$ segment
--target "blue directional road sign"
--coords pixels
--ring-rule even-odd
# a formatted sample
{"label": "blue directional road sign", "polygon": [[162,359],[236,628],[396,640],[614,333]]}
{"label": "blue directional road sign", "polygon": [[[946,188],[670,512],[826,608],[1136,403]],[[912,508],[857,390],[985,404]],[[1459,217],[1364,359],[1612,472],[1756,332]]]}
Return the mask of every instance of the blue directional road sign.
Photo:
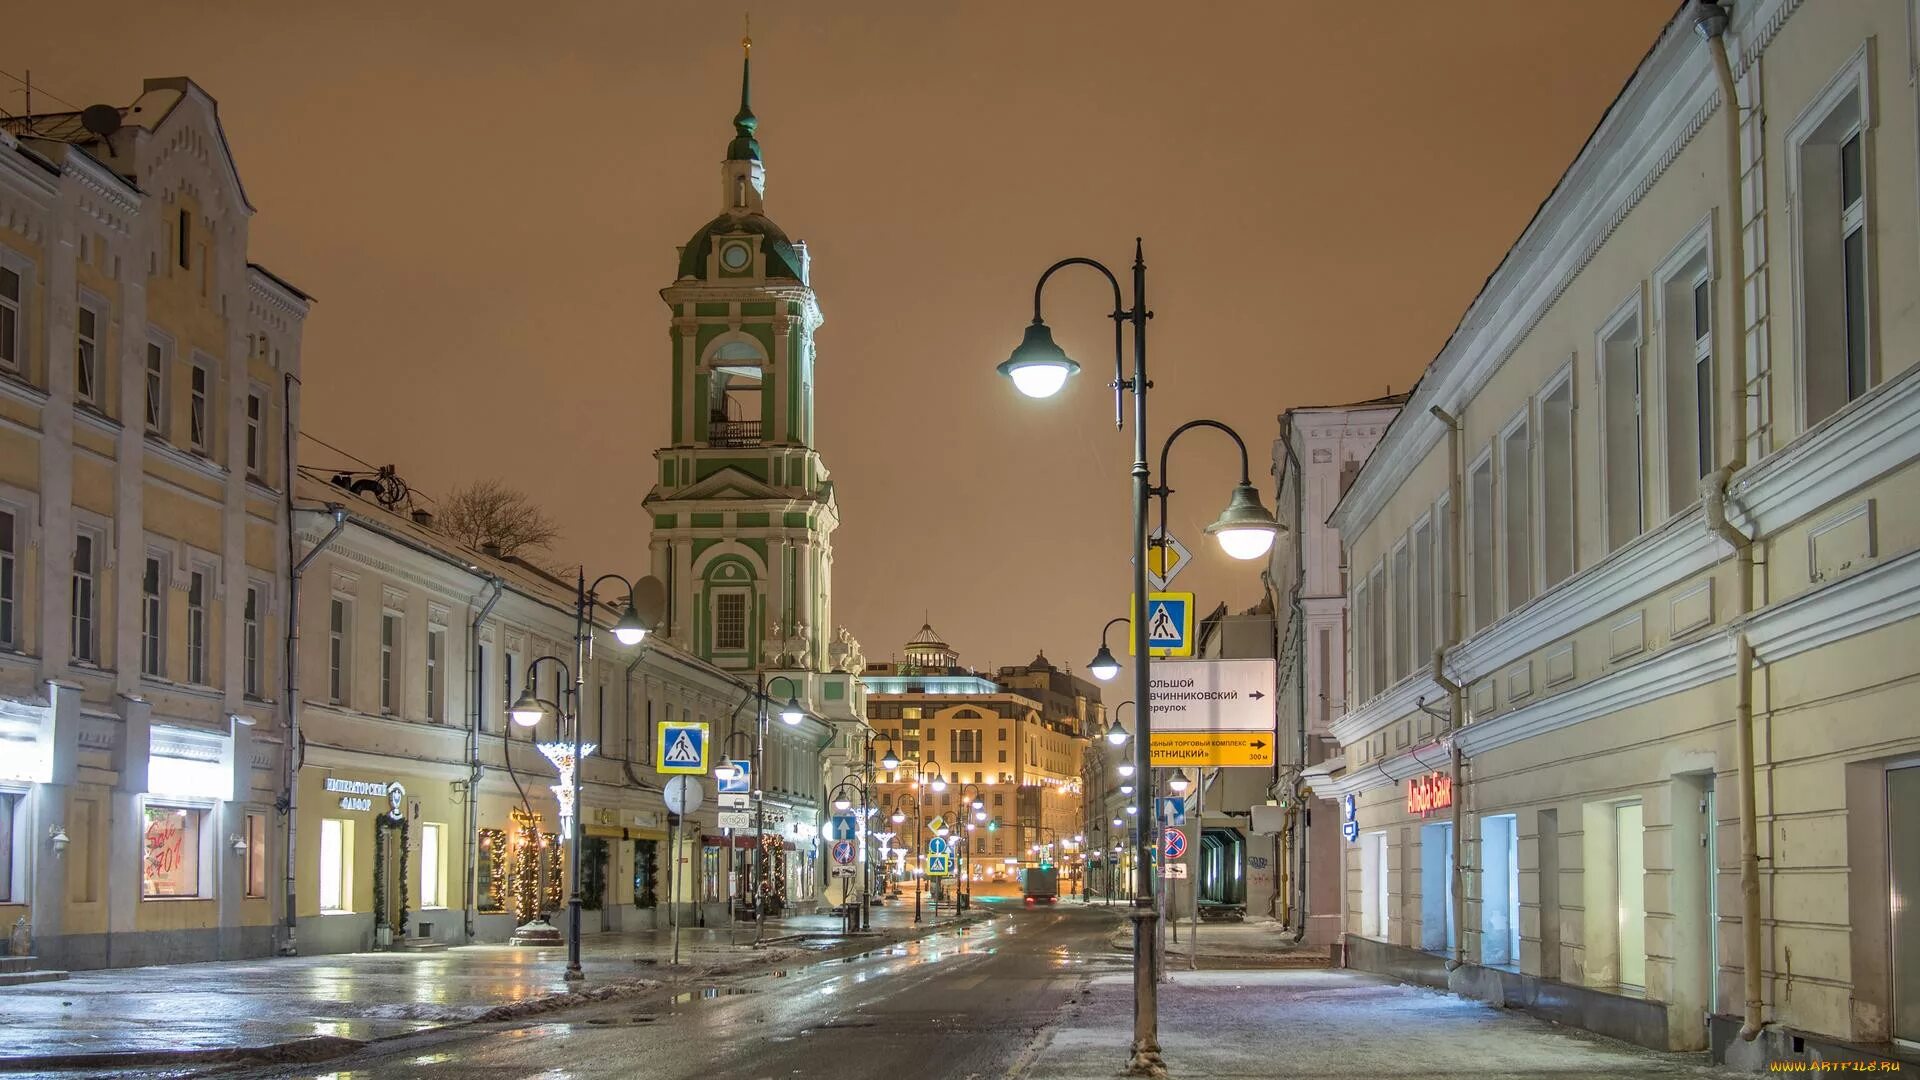
{"label": "blue directional road sign", "polygon": [[735,771],[734,776],[730,779],[722,779],[718,781],[718,793],[722,795],[733,794],[749,795],[752,790],[752,764],[751,760],[729,759]]}
{"label": "blue directional road sign", "polygon": [[949,838],[936,836],[928,839],[928,856],[951,856],[951,844]]}
{"label": "blue directional road sign", "polygon": [[1182,826],[1186,825],[1186,800],[1184,796],[1177,797],[1161,797],[1156,799],[1156,817],[1167,825]]}
{"label": "blue directional road sign", "polygon": [[836,841],[851,841],[857,837],[856,818],[851,815],[833,815],[832,820],[832,839]]}

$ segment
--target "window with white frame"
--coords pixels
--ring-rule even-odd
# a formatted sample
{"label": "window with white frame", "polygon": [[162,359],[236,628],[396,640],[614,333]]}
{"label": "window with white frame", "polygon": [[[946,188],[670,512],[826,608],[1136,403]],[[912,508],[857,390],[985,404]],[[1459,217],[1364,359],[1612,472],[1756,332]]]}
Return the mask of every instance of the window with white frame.
{"label": "window with white frame", "polygon": [[1408,675],[1412,668],[1412,594],[1411,553],[1408,544],[1402,543],[1393,551],[1391,634],[1393,654],[1391,680],[1396,682]]}
{"label": "window with white frame", "polygon": [[24,331],[24,280],[20,272],[8,266],[0,265],[0,367],[15,373],[22,373],[25,352]]}
{"label": "window with white frame", "polygon": [[144,387],[144,412],[145,426],[148,433],[164,436],[168,428],[166,375],[167,359],[166,347],[161,342],[149,341],[146,348]]}
{"label": "window with white frame", "polygon": [[1412,532],[1411,546],[1413,607],[1412,620],[1413,663],[1416,668],[1423,668],[1431,662],[1435,649],[1435,578],[1431,520],[1424,520],[1416,524]]}
{"label": "window with white frame", "polygon": [[268,844],[265,813],[248,812],[245,816],[246,870],[245,897],[250,898],[263,898],[267,897],[268,873]]}
{"label": "window with white frame", "polygon": [[263,677],[262,664],[264,639],[262,619],[265,590],[263,586],[250,583],[246,590],[243,608],[243,691],[247,697],[258,698],[263,696]]}
{"label": "window with white frame", "polygon": [[1505,609],[1514,610],[1532,598],[1534,590],[1533,562],[1531,441],[1529,420],[1524,416],[1501,436],[1500,463],[1501,527],[1502,531],[1501,554],[1505,568]]}
{"label": "window with white frame", "polygon": [[1370,699],[1373,690],[1371,678],[1371,651],[1374,646],[1369,617],[1370,599],[1367,585],[1363,579],[1355,588],[1352,599],[1352,623],[1355,642],[1353,672],[1356,701],[1363,703]]}
{"label": "window with white frame", "polygon": [[158,677],[164,676],[165,600],[168,576],[165,556],[149,551],[144,560],[141,591],[141,648],[140,669],[143,675]]}
{"label": "window with white frame", "polygon": [[380,701],[382,711],[390,714],[399,712],[400,681],[398,662],[399,645],[402,631],[402,619],[399,613],[391,611],[382,611],[379,663]]}
{"label": "window with white frame", "polygon": [[245,467],[248,474],[257,478],[264,475],[265,463],[264,426],[265,405],[263,395],[249,392],[246,403]]}
{"label": "window with white frame", "polygon": [[190,683],[202,685],[209,683],[208,660],[208,615],[207,611],[208,573],[204,569],[196,568],[190,572],[187,600],[187,679]]}
{"label": "window with white frame", "polygon": [[426,639],[425,660],[426,717],[430,722],[445,723],[445,709],[444,660],[446,644],[446,629],[437,626],[429,628]]}
{"label": "window with white frame", "polygon": [[320,911],[324,914],[351,912],[352,892],[353,821],[328,818],[321,821],[319,850],[318,897]]}
{"label": "window with white frame", "polygon": [[204,885],[202,873],[206,810],[192,807],[149,804],[145,808],[142,900],[202,898],[211,892]]}
{"label": "window with white frame", "polygon": [[0,792],[0,903],[16,902],[15,857],[19,850],[15,840],[16,832],[24,823],[20,808],[22,797],[15,794]]}
{"label": "window with white frame", "polygon": [[100,553],[103,545],[99,534],[87,529],[76,529],[74,540],[71,587],[71,656],[76,661],[91,664],[99,663],[98,635],[99,599],[98,582]]}
{"label": "window with white frame", "polygon": [[420,881],[421,908],[443,908],[447,906],[447,859],[446,826],[438,823],[422,823],[420,834]]}
{"label": "window with white frame", "polygon": [[335,704],[345,704],[351,692],[351,642],[352,602],[345,597],[332,597],[329,612],[328,664],[328,700]]}
{"label": "window with white frame", "polygon": [[74,374],[74,387],[76,399],[82,403],[96,407],[100,406],[99,337],[103,322],[97,307],[92,301],[83,300],[76,310],[76,350]]}
{"label": "window with white frame", "polygon": [[1374,568],[1370,577],[1370,617],[1374,642],[1372,653],[1372,684],[1375,694],[1385,690],[1389,684],[1388,596],[1384,561]]}
{"label": "window with white frame", "polygon": [[1542,555],[1541,575],[1543,587],[1551,588],[1572,575],[1576,562],[1576,540],[1572,377],[1570,371],[1547,389],[1539,404],[1540,444],[1540,476]]}
{"label": "window with white frame", "polygon": [[1700,480],[1717,468],[1715,460],[1713,290],[1706,230],[1703,224],[1666,262],[1656,277],[1664,375],[1661,385],[1666,426],[1667,515],[1682,513],[1698,501]]}
{"label": "window with white frame", "polygon": [[203,453],[212,452],[212,417],[210,403],[212,380],[211,370],[204,364],[196,362],[190,365],[190,395],[189,428],[190,444],[192,448]]}
{"label": "window with white frame", "polygon": [[1625,309],[1602,333],[1599,348],[1604,504],[1609,552],[1619,548],[1644,532],[1645,481],[1644,414],[1642,387],[1642,335],[1638,304]]}
{"label": "window with white frame", "polygon": [[716,593],[714,599],[714,648],[720,650],[741,650],[747,648],[747,620],[748,596],[745,591],[732,590]]}
{"label": "window with white frame", "polygon": [[1789,132],[1790,186],[1793,190],[1798,262],[1797,286],[1802,310],[1801,350],[1805,421],[1809,428],[1868,391],[1873,381],[1872,307],[1874,298],[1869,222],[1873,209],[1869,131],[1872,115],[1868,99],[1868,56],[1863,49],[1814,101]]}
{"label": "window with white frame", "polygon": [[1434,598],[1435,625],[1434,629],[1436,648],[1450,639],[1455,600],[1454,594],[1457,584],[1454,580],[1452,507],[1450,495],[1442,495],[1435,503],[1432,519],[1434,542],[1435,593]]}
{"label": "window with white frame", "polygon": [[10,506],[0,505],[0,648],[19,649],[22,643],[20,616],[20,581],[17,562],[22,543],[23,524],[20,515]]}
{"label": "window with white frame", "polygon": [[1491,624],[1498,615],[1498,560],[1496,554],[1496,521],[1492,456],[1488,454],[1472,467],[1467,478],[1469,525],[1467,541],[1470,556],[1469,575],[1471,586],[1470,611],[1473,629],[1477,630]]}

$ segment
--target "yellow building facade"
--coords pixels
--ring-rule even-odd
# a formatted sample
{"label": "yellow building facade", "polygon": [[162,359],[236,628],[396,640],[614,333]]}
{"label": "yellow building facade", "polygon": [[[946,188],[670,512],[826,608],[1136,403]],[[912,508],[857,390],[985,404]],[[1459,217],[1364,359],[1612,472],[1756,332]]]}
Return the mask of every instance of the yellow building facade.
{"label": "yellow building facade", "polygon": [[0,127],[0,917],[50,966],[94,967],[260,955],[272,950],[273,898],[285,869],[278,837],[277,638],[285,597],[285,433],[297,407],[301,328],[310,298],[247,259],[250,205],[220,126],[216,102],[188,79],[157,79],[129,107],[7,119]]}
{"label": "yellow building facade", "polygon": [[1425,374],[1332,516],[1348,552],[1349,710],[1330,724],[1344,754],[1309,773],[1308,784],[1346,819],[1344,939],[1350,964],[1406,975],[1653,1046],[1711,1050],[1731,1062],[1870,1054],[1920,1037],[1920,927],[1906,898],[1920,890],[1920,852],[1901,829],[1920,812],[1920,733],[1908,707],[1920,668],[1920,470],[1920,321],[1908,300],[1920,282],[1911,10],[1895,0],[1834,4],[1763,0],[1722,9],[1689,4],[1671,22]]}

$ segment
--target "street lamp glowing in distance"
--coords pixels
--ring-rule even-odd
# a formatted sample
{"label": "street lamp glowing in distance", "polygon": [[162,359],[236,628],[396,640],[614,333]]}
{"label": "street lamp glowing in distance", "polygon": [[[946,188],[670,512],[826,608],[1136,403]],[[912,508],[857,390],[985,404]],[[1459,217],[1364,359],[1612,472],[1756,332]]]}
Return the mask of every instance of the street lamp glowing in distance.
{"label": "street lamp glowing in distance", "polygon": [[1125,743],[1128,737],[1126,729],[1122,727],[1116,717],[1111,723],[1105,734],[1106,739],[1112,746],[1119,746]]}
{"label": "street lamp glowing in distance", "polygon": [[1184,793],[1190,786],[1191,782],[1186,776],[1183,770],[1176,770],[1175,774],[1168,781],[1168,789],[1177,795]]}
{"label": "street lamp glowing in distance", "polygon": [[640,644],[648,633],[648,628],[640,618],[633,605],[630,601],[614,626],[612,631],[617,641],[624,645],[631,646]]}
{"label": "street lamp glowing in distance", "polygon": [[806,715],[800,704],[795,696],[791,696],[780,712],[780,717],[783,722],[791,726],[800,724]]}
{"label": "street lamp glowing in distance", "polygon": [[1093,659],[1088,665],[1088,671],[1099,681],[1110,681],[1116,677],[1120,670],[1120,664],[1103,642]]}
{"label": "street lamp glowing in distance", "polygon": [[1117,767],[1118,774],[1123,778],[1131,777],[1134,773],[1135,767],[1131,762],[1121,762]]}
{"label": "street lamp glowing in distance", "polygon": [[834,799],[833,804],[836,810],[845,811],[851,808],[851,801],[846,795],[842,794]]}
{"label": "street lamp glowing in distance", "polygon": [[1206,533],[1213,535],[1228,556],[1237,560],[1247,561],[1262,558],[1270,550],[1281,527],[1261,502],[1258,492],[1249,482],[1243,482],[1236,486],[1228,507],[1217,520],[1204,528]]}
{"label": "street lamp glowing in distance", "polygon": [[538,724],[545,714],[545,710],[534,694],[532,688],[528,687],[512,705],[509,710],[511,718],[516,725],[524,727],[532,727]]}
{"label": "street lamp glowing in distance", "polygon": [[1021,343],[996,370],[1010,378],[1019,392],[1031,398],[1048,398],[1059,392],[1070,376],[1078,372],[1080,366],[1068,357],[1053,340],[1049,328],[1037,318],[1026,330]]}
{"label": "street lamp glowing in distance", "polygon": [[890,746],[881,759],[880,763],[882,767],[889,770],[898,769],[900,762],[896,754]]}

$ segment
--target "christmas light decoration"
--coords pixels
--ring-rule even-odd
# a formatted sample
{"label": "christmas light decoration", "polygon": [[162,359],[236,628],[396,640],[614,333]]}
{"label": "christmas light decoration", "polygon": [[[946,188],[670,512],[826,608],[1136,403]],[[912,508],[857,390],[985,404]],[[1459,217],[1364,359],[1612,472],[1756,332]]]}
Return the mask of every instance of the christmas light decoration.
{"label": "christmas light decoration", "polygon": [[[572,836],[575,812],[574,799],[574,775],[577,764],[571,742],[561,741],[544,741],[537,744],[539,750],[554,764],[559,775],[559,783],[551,786],[559,806],[561,835]],[[597,748],[597,743],[584,743],[581,747],[580,758],[590,756]]]}
{"label": "christmas light decoration", "polygon": [[511,842],[513,858],[511,889],[515,917],[519,925],[525,925],[534,921],[540,915],[538,881],[541,841],[538,829],[540,816],[515,807],[510,815],[515,827]]}
{"label": "christmas light decoration", "polygon": [[506,882],[506,867],[507,839],[505,831],[497,828],[484,828],[479,831],[479,845],[484,860],[479,891],[479,906],[481,910],[499,910],[503,908],[503,892]]}

